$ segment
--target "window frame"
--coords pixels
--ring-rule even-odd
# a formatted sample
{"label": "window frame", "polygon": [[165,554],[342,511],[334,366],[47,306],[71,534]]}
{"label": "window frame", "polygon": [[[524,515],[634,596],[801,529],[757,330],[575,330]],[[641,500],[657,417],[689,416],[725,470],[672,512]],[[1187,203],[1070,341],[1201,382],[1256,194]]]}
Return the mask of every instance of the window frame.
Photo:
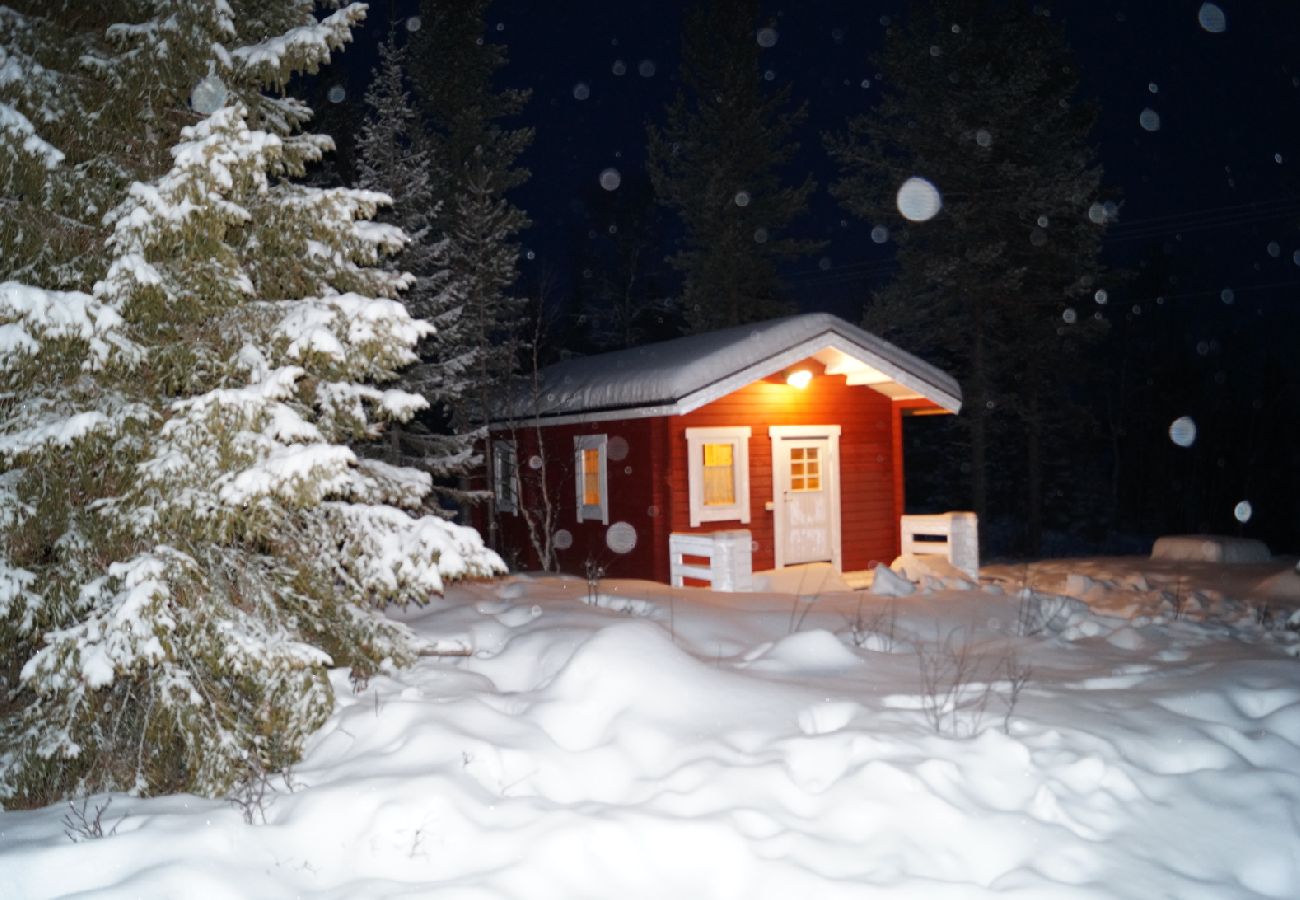
{"label": "window frame", "polygon": [[[609,511],[607,435],[603,434],[574,435],[574,446],[576,501],[576,521],[598,521],[605,525],[609,524]],[[586,481],[585,454],[587,450],[598,450],[598,486],[600,497],[599,504],[586,504]]]}
{"label": "window frame", "polygon": [[520,486],[517,444],[513,439],[494,439],[492,456],[494,500],[497,511],[517,515],[520,507]]}
{"label": "window frame", "polygon": [[[753,429],[749,426],[716,426],[685,429],[688,457],[688,486],[690,525],[696,527],[705,522],[724,521],[738,521],[743,524],[751,523],[749,461],[749,443]],[[704,448],[705,444],[730,444],[732,448],[732,461],[735,496],[735,503],[725,506],[706,506],[704,500]]]}

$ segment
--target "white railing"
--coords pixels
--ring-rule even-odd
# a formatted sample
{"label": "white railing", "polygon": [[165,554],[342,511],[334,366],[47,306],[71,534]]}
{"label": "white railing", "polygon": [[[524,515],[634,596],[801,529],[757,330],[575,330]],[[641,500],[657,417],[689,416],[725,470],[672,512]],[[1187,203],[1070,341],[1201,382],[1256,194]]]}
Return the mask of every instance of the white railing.
{"label": "white railing", "polygon": [[[752,537],[750,531],[741,529],[703,533],[671,533],[669,541],[671,585],[683,587],[685,577],[706,581],[715,591],[748,591],[752,589]],[[687,557],[707,560],[707,565],[686,562]]]}
{"label": "white railing", "polygon": [[943,555],[955,567],[971,578],[978,578],[979,562],[978,521],[975,512],[949,512],[935,515],[905,515],[901,517],[901,553],[919,556],[928,555]]}

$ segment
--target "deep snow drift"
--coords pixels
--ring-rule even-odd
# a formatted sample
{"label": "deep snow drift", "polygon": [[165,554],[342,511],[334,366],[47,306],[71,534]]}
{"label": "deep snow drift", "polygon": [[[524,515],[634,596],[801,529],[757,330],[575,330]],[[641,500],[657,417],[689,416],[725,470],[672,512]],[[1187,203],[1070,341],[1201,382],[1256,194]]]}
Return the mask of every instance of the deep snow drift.
{"label": "deep snow drift", "polygon": [[84,806],[0,813],[0,893],[7,897],[92,896],[553,898],[1022,897],[1295,897],[1300,893],[1300,637],[1285,625],[1300,596],[1294,573],[1151,565],[1138,561],[1067,561],[1030,567],[988,568],[979,591],[927,575],[912,595],[893,597],[860,592],[728,595],[642,583],[525,577],[452,587],[445,601],[401,616],[440,648],[466,647],[472,655],[423,658],[414,668],[378,676],[358,693],[337,672],[338,708],[289,779],[247,807],[189,797],[91,797]]}

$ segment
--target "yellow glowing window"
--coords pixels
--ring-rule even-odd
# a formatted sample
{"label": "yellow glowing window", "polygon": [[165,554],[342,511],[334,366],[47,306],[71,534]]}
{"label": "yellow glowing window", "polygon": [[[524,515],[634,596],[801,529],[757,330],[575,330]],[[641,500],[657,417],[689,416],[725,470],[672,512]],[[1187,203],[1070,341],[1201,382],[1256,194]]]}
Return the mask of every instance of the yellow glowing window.
{"label": "yellow glowing window", "polygon": [[790,491],[820,491],[820,462],[818,448],[790,448]]}
{"label": "yellow glowing window", "polygon": [[735,500],[734,444],[730,443],[705,443],[703,447],[703,500],[705,506],[734,506]]}
{"label": "yellow glowing window", "polygon": [[575,453],[573,470],[576,477],[576,516],[578,521],[599,521],[608,525],[609,508],[609,493],[606,469],[607,455],[607,445],[606,434],[592,435],[574,435]]}
{"label": "yellow glowing window", "polygon": [[748,447],[751,436],[750,426],[714,426],[685,429],[688,469],[689,522],[692,529],[705,522],[735,521],[745,524],[750,522],[750,495]]}
{"label": "yellow glowing window", "polygon": [[588,506],[601,506],[600,449],[583,449],[582,453],[583,503]]}

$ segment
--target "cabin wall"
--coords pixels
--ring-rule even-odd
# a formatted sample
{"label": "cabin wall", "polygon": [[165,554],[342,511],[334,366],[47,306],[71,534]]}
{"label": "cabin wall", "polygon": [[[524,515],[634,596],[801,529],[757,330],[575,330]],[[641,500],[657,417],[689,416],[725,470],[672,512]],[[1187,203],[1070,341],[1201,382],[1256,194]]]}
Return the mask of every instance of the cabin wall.
{"label": "cabin wall", "polygon": [[767,569],[775,566],[774,513],[764,507],[772,500],[772,447],[768,427],[794,425],[839,425],[842,565],[845,570],[867,569],[876,561],[891,562],[899,552],[897,480],[901,479],[901,458],[895,461],[900,448],[894,437],[895,414],[893,401],[866,386],[848,386],[843,377],[825,376],[819,363],[809,359],[797,367],[812,369],[817,375],[805,389],[791,387],[779,376],[759,381],[685,415],[668,420],[668,444],[673,472],[687,472],[686,428],[750,425],[752,432],[749,444],[751,521],[747,526],[736,522],[707,522],[694,529],[690,527],[686,476],[672,480],[670,530],[703,532],[748,527],[754,536],[754,569]]}
{"label": "cabin wall", "polygon": [[[765,507],[773,500],[770,426],[833,425],[840,426],[841,560],[844,570],[865,570],[877,562],[889,563],[899,554],[899,518],[904,510],[902,445],[903,409],[912,406],[934,407],[927,401],[893,401],[866,386],[849,386],[842,377],[826,376],[816,361],[801,363],[818,374],[804,390],[787,385],[780,375],[759,381],[685,415],[546,426],[541,431],[547,443],[548,464],[541,471],[528,464],[537,454],[535,428],[515,431],[524,505],[540,510],[539,480],[544,470],[551,498],[560,511],[556,525],[571,539],[571,546],[556,552],[561,572],[583,575],[590,559],[609,577],[632,577],[668,582],[668,537],[671,531],[700,532],[746,528],[753,533],[755,570],[775,566],[774,513]],[[750,522],[721,521],[690,525],[686,428],[749,426]],[[606,434],[609,452],[607,476],[609,523],[576,520],[575,435]],[[524,568],[538,567],[523,514],[500,514],[500,544],[509,560]],[[613,551],[607,543],[610,526],[625,522],[636,534],[636,546],[626,554]]]}
{"label": "cabin wall", "polygon": [[[560,571],[583,576],[590,561],[610,577],[636,577],[667,581],[667,530],[663,525],[669,476],[664,459],[663,419],[638,418],[623,420],[550,426],[540,429],[546,443],[545,467],[534,467],[529,461],[542,458],[537,449],[537,428],[523,427],[511,434],[497,433],[496,438],[512,437],[516,442],[520,474],[522,507],[533,510],[542,510],[541,478],[545,476],[550,499],[557,509],[556,531],[569,539],[570,546],[555,552]],[[577,519],[574,436],[606,434],[607,442],[607,484],[609,523]],[[530,539],[524,512],[499,514],[500,545],[508,559],[524,569],[536,569],[540,564]],[[609,528],[623,522],[636,533],[636,545],[626,553],[615,552],[608,544]]]}

